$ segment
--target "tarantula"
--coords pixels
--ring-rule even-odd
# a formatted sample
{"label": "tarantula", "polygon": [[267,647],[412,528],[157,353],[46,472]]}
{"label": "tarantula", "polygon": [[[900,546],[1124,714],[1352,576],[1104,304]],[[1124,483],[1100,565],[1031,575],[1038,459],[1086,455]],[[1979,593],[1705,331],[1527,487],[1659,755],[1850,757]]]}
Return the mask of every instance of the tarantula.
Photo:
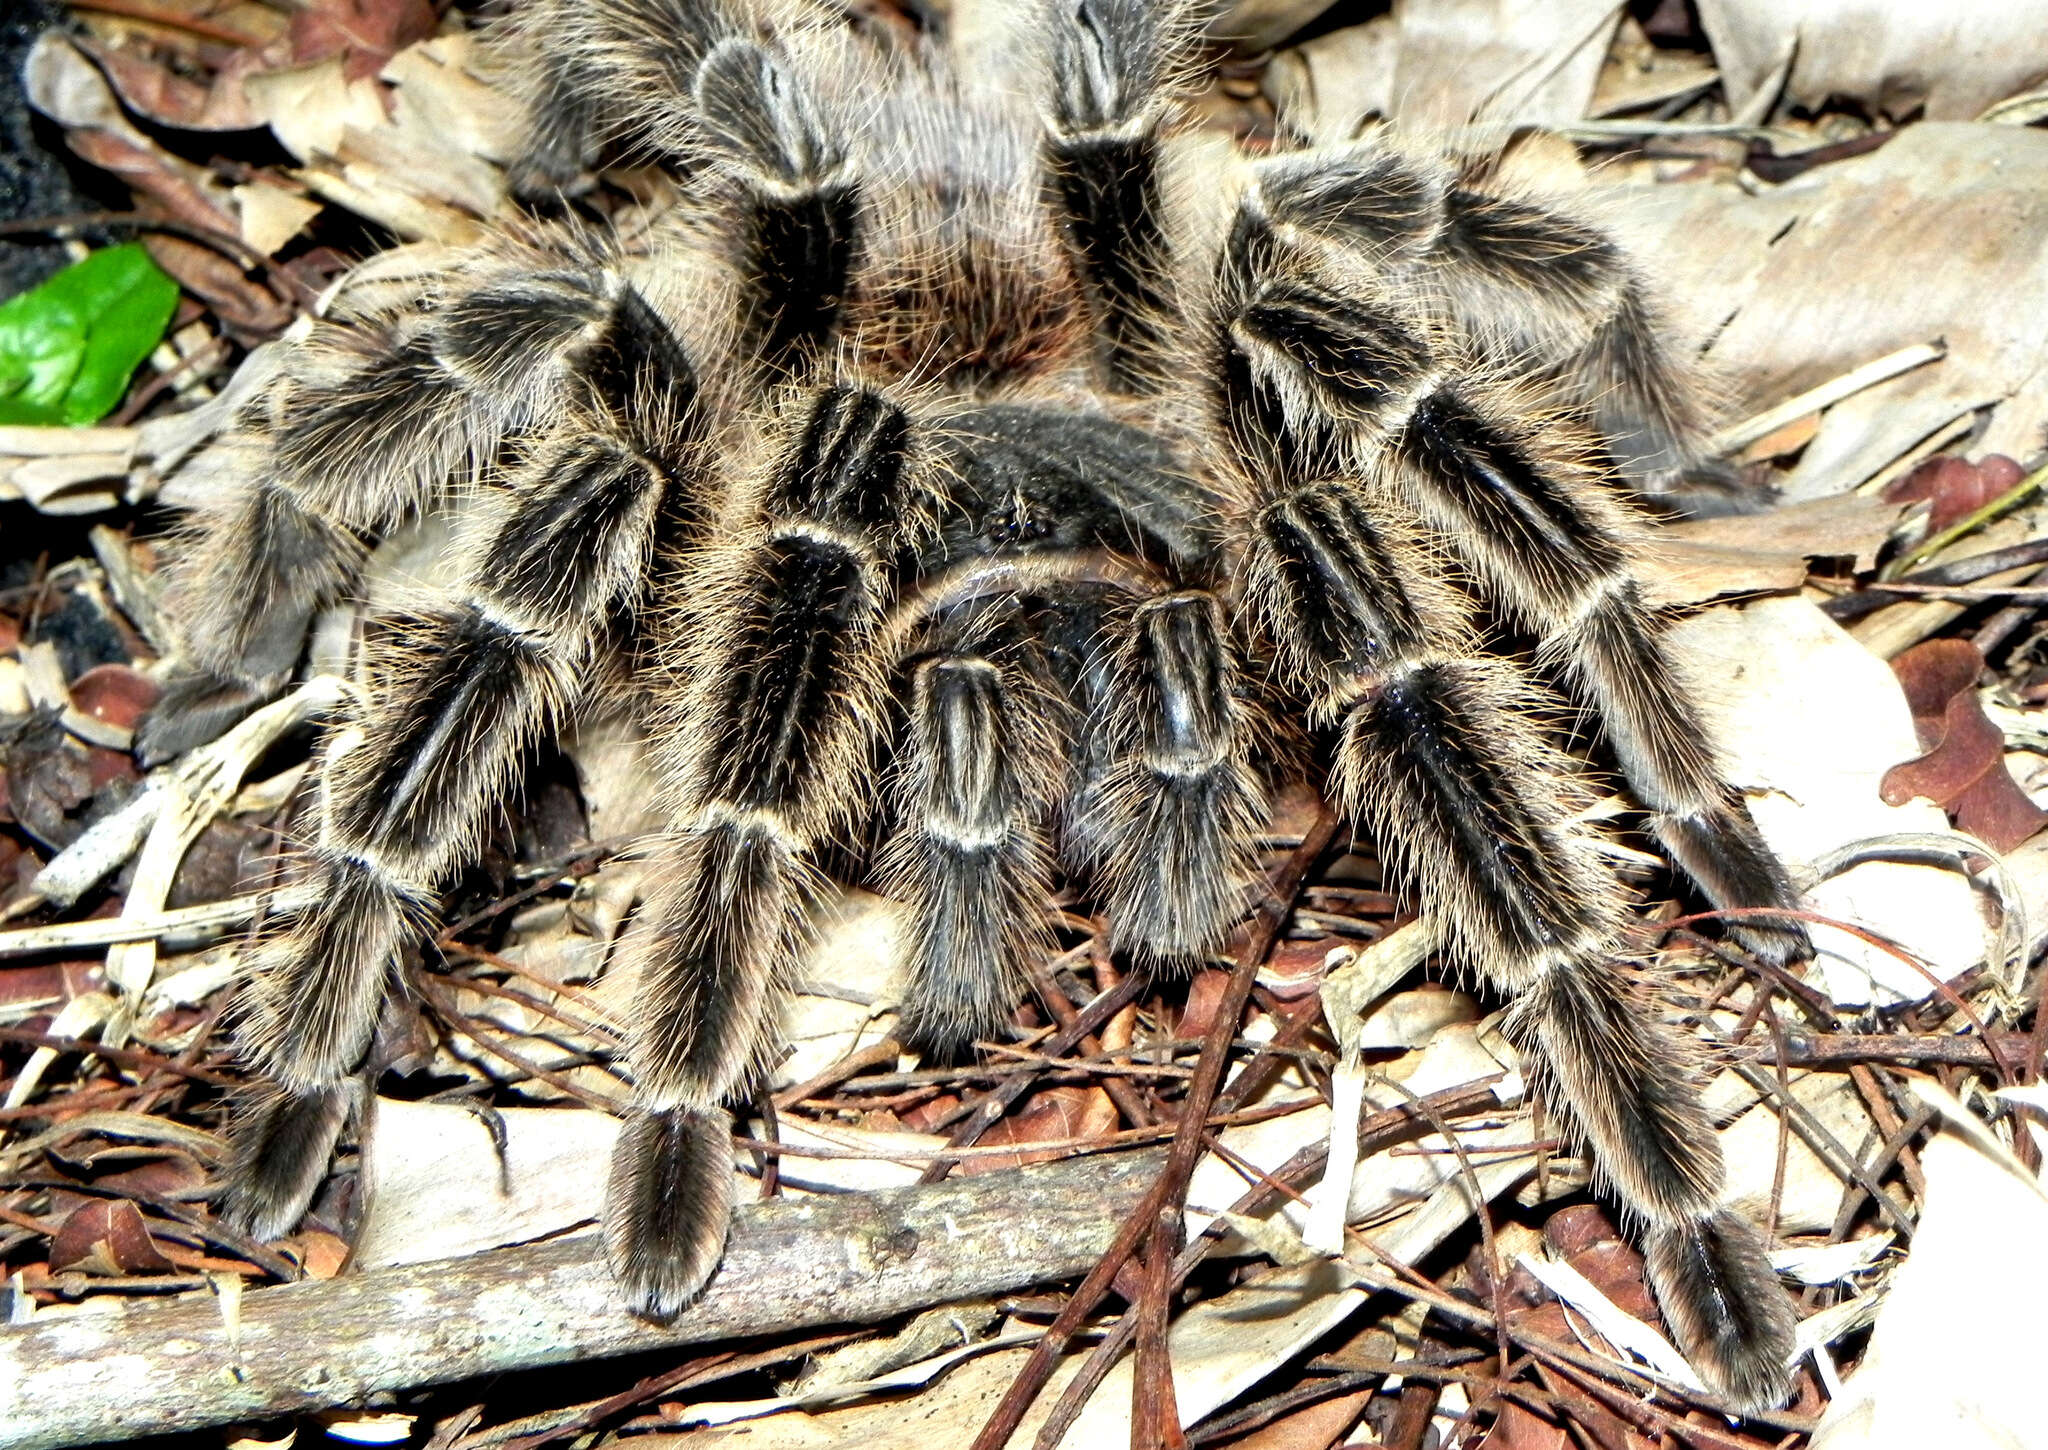
{"label": "tarantula", "polygon": [[[907,1040],[943,1052],[997,1030],[1018,998],[1058,871],[1092,887],[1127,958],[1170,965],[1212,952],[1243,913],[1283,723],[1318,742],[1330,794],[1447,925],[1450,957],[1514,999],[1506,1029],[1645,1237],[1651,1280],[1689,1355],[1742,1406],[1782,1399],[1792,1320],[1754,1227],[1720,1202],[1724,1170],[1683,1051],[1616,964],[1630,903],[1583,811],[1586,777],[1541,724],[1565,692],[1599,722],[1670,860],[1719,906],[1786,910],[1798,899],[1686,709],[1686,678],[1629,571],[1640,527],[1627,493],[1711,472],[1697,391],[1628,259],[1602,231],[1549,208],[1475,189],[1454,164],[1377,141],[1234,155],[1181,123],[1192,6],[1135,0],[1033,0],[1002,36],[887,42],[820,0],[533,0],[497,40],[533,112],[520,183],[562,197],[620,157],[665,167],[680,200],[640,245],[539,225],[443,277],[412,305],[332,322],[301,347],[213,457],[237,482],[197,528],[182,569],[190,640],[143,748],[161,758],[213,733],[288,677],[315,608],[348,590],[369,541],[428,509],[460,505],[464,581],[371,642],[375,700],[334,733],[321,767],[313,901],[262,954],[241,1039],[270,1094],[241,1113],[228,1212],[259,1236],[290,1230],[322,1178],[398,960],[510,788],[523,751],[600,698],[630,702],[656,744],[672,829],[647,847],[652,882],[626,950],[639,984],[629,1047],[636,1094],[609,1184],[608,1245],[627,1301],[653,1317],[682,1311],[718,1265],[732,1204],[728,1104],[761,1069],[828,848],[876,829],[875,877],[908,907]],[[1797,922],[1749,913],[1728,930],[1761,959],[1784,965],[1810,950]],[[1533,664],[1489,642],[1512,630],[1536,641]]]}

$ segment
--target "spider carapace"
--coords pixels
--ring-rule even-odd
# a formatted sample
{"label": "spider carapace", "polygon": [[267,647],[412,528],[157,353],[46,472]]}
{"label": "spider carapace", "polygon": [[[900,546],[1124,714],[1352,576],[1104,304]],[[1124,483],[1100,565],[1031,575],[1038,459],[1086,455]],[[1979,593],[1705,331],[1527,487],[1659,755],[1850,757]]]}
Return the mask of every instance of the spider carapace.
{"label": "spider carapace", "polygon": [[[225,482],[185,550],[183,663],[142,742],[159,759],[209,735],[289,678],[314,611],[350,590],[368,543],[429,509],[459,516],[462,581],[375,634],[369,703],[336,729],[321,764],[317,830],[300,863],[318,890],[258,962],[240,1040],[270,1091],[240,1113],[229,1212],[258,1235],[289,1231],[323,1177],[399,958],[507,795],[522,752],[600,699],[636,712],[656,750],[670,830],[649,844],[647,899],[625,948],[638,982],[629,1048],[636,1093],[611,1180],[607,1237],[628,1304],[655,1317],[681,1312],[718,1266],[732,1205],[728,1104],[762,1068],[828,847],[871,838],[873,876],[908,909],[904,1036],[949,1051],[1001,1028],[1063,878],[1093,893],[1127,959],[1169,965],[1212,953],[1245,912],[1269,781],[1305,766],[1448,931],[1447,955],[1513,1000],[1506,1030],[1642,1235],[1656,1293],[1694,1363],[1742,1406],[1782,1399],[1793,1317],[1749,1221],[1722,1204],[1723,1166],[1681,1042],[1617,963],[1632,903],[1584,815],[1588,778],[1544,726],[1568,697],[1597,721],[1670,861],[1719,906],[1786,909],[1798,901],[1687,709],[1686,674],[1632,576],[1637,494],[1712,475],[1695,378],[1666,342],[1633,263],[1603,232],[1552,207],[1475,189],[1450,162],[1374,139],[1241,155],[1184,122],[1193,7],[1139,0],[1038,0],[1008,8],[1002,33],[889,42],[822,0],[529,0],[494,41],[533,118],[516,181],[532,193],[572,193],[612,160],[661,168],[676,200],[635,236],[534,221],[390,306],[328,319],[207,455]],[[1732,935],[1769,962],[1806,954],[1802,929],[1749,915]],[[1538,643],[1534,662],[1492,647],[1480,608]]]}

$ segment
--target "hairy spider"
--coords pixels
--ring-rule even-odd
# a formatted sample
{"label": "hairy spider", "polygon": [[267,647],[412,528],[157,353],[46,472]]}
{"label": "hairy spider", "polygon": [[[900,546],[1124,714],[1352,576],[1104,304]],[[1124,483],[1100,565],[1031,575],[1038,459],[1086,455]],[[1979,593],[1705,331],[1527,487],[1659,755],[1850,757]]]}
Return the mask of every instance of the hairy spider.
{"label": "hairy spider", "polygon": [[[1138,0],[1033,0],[997,35],[888,42],[817,0],[533,0],[498,39],[534,115],[520,184],[562,195],[619,157],[664,167],[680,199],[639,245],[538,224],[441,277],[411,305],[345,318],[305,342],[213,456],[236,480],[184,562],[187,651],[143,746],[159,759],[211,734],[289,676],[315,608],[349,589],[368,542],[425,510],[460,505],[465,581],[372,643],[373,702],[334,733],[322,767],[319,835],[303,854],[316,899],[262,955],[241,1041],[271,1093],[240,1116],[230,1213],[259,1236],[290,1230],[323,1176],[398,959],[507,792],[523,751],[601,696],[631,703],[658,749],[668,820],[627,952],[639,978],[630,1049],[636,1095],[609,1186],[608,1243],[627,1301],[654,1317],[683,1310],[718,1265],[732,1204],[728,1104],[761,1068],[827,847],[876,832],[876,879],[909,907],[907,1039],[946,1052],[999,1029],[1046,934],[1055,872],[1089,884],[1131,960],[1171,965],[1212,952],[1242,914],[1282,728],[1316,738],[1331,795],[1447,925],[1450,956],[1514,999],[1506,1028],[1643,1233],[1654,1286],[1690,1356],[1741,1405],[1782,1398],[1792,1319],[1752,1225],[1722,1204],[1723,1166],[1680,1042],[1616,964],[1631,903],[1582,812],[1587,780],[1541,723],[1567,692],[1599,722],[1669,858],[1718,905],[1786,909],[1798,900],[1687,710],[1685,677],[1630,572],[1640,524],[1626,493],[1709,475],[1696,383],[1664,341],[1636,270],[1603,232],[1541,205],[1473,190],[1456,166],[1377,141],[1237,156],[1182,124],[1179,98],[1193,7]],[[1771,963],[1806,955],[1802,929],[1749,916],[1732,934]],[[1534,639],[1556,688],[1489,644],[1479,609]]]}

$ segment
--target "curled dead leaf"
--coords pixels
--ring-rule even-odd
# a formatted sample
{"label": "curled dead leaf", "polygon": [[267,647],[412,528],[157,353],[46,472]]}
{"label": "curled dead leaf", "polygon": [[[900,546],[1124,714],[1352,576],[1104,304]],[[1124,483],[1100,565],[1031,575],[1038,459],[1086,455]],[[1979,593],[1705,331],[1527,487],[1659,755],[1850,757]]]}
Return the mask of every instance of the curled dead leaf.
{"label": "curled dead leaf", "polygon": [[88,1202],[69,1215],[52,1241],[48,1258],[52,1272],[75,1270],[102,1276],[169,1272],[175,1267],[157,1248],[139,1211],[132,1202],[117,1199]]}
{"label": "curled dead leaf", "polygon": [[2025,475],[2018,462],[2002,454],[1989,454],[1974,464],[1954,455],[1939,455],[1924,461],[1883,489],[1884,500],[1897,503],[1928,501],[1931,507],[1926,536],[1937,534],[2015,488]]}
{"label": "curled dead leaf", "polygon": [[1912,648],[1891,661],[1911,709],[1923,755],[1892,768],[1884,777],[1879,792],[1888,804],[1899,805],[1918,797],[1929,798],[1947,810],[1956,824],[2000,852],[2011,850],[2048,823],[2048,812],[2032,804],[2013,779],[2005,762],[2005,736],[1985,714],[1974,683],[1985,662],[1975,646],[1960,640],[1938,638]]}
{"label": "curled dead leaf", "polygon": [[107,664],[94,667],[70,683],[72,705],[92,718],[131,731],[161,693],[156,684],[141,673],[125,665]]}

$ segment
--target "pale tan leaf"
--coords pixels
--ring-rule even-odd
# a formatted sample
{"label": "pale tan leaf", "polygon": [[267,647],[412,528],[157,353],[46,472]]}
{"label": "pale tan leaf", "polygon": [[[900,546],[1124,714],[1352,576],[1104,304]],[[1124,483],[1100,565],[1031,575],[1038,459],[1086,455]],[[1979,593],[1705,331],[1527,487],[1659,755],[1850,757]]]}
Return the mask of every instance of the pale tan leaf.
{"label": "pale tan leaf", "polygon": [[1699,16],[1722,72],[1731,108],[1742,112],[1790,53],[1792,62],[1776,105],[1780,114],[1792,109],[1817,110],[1841,98],[1861,101],[1872,110],[1902,121],[1920,110],[1928,120],[1974,120],[1995,103],[2039,85],[2048,75],[2048,9],[2035,0],[1970,0],[1961,4],[1934,0],[1698,0]]}
{"label": "pale tan leaf", "polygon": [[1657,271],[1667,295],[1685,304],[1674,320],[1707,346],[1706,357],[1732,390],[1731,417],[1749,418],[1802,392],[1919,343],[1946,342],[1946,357],[1876,384],[1830,408],[1783,489],[1789,499],[1850,492],[1950,422],[1979,408],[1996,407],[1974,450],[2030,457],[2048,420],[2048,390],[2040,386],[2048,327],[2048,213],[2038,202],[2048,185],[2048,133],[1993,125],[1924,123],[1905,128],[1874,153],[1813,168],[1785,184],[1750,194],[1730,185],[1613,186],[1606,217]]}

